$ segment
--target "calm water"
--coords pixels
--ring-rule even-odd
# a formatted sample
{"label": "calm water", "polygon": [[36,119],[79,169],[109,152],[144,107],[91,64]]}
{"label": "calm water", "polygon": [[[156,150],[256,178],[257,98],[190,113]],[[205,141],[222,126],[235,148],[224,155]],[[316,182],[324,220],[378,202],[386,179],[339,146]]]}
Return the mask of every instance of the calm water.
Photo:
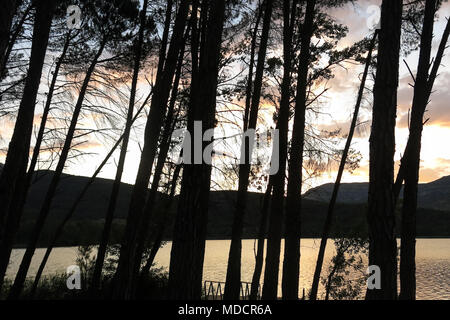
{"label": "calm water", "polygon": [[[417,244],[417,299],[441,299],[450,300],[450,239],[418,239]],[[219,281],[225,281],[226,275],[226,266],[230,240],[212,240],[206,242],[206,248],[204,268],[204,280]],[[311,284],[320,241],[313,239],[302,239],[301,244],[301,252],[300,291],[303,287],[307,291]],[[64,247],[53,250],[43,274],[49,274],[57,272],[65,272],[67,266],[74,264],[77,252],[76,247]],[[244,240],[242,248],[242,281],[251,281],[254,265],[254,240]],[[158,266],[169,268],[171,242],[169,242],[161,249],[156,257],[156,262]],[[7,272],[7,277],[13,277],[18,268],[24,249],[14,249],[12,255],[12,261]],[[46,249],[38,249],[33,259],[29,275],[35,274]],[[329,241],[323,270],[327,270],[329,263],[334,251],[334,242]],[[280,275],[279,295],[281,295],[281,273]]]}

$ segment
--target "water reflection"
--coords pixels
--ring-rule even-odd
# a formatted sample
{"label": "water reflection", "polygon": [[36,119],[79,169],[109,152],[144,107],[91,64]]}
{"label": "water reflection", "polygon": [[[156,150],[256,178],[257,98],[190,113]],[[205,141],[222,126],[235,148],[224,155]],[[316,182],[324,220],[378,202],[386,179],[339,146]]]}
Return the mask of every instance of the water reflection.
{"label": "water reflection", "polygon": [[[416,259],[417,263],[417,299],[441,299],[450,300],[450,239],[418,239]],[[230,240],[211,240],[206,243],[204,270],[204,280],[219,281],[225,281],[226,275],[226,266]],[[310,288],[320,241],[316,239],[303,239],[301,243],[300,293],[304,287],[306,291]],[[64,272],[67,267],[75,263],[76,255],[76,247],[54,248],[43,274],[49,274],[57,272]],[[242,281],[251,281],[255,261],[254,256],[255,240],[242,240]],[[7,277],[13,277],[19,266],[21,258],[24,253],[25,249],[14,249],[11,258],[11,262],[7,272]],[[169,268],[171,243],[169,241],[159,252],[155,260],[158,266]],[[45,249],[37,249],[30,268],[29,275],[34,275],[44,254]],[[323,270],[327,270],[334,252],[334,243],[331,239],[327,246]],[[280,264],[279,287],[279,295],[281,295],[281,262]],[[280,255],[283,257],[283,241]]]}

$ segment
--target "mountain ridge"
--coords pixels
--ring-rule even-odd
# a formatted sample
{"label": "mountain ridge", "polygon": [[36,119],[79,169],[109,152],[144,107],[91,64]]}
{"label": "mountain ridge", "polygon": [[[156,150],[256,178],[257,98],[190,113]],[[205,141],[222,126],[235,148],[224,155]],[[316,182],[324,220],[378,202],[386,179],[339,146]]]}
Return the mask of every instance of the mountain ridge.
{"label": "mountain ridge", "polygon": [[[418,207],[428,209],[450,211],[450,176],[445,176],[428,183],[420,183],[418,187]],[[340,186],[337,201],[339,203],[346,203],[359,204],[367,202],[369,184],[366,181],[361,183],[342,183]],[[303,197],[306,199],[328,202],[330,200],[334,184],[332,183],[328,183],[308,190]],[[402,198],[403,189],[399,197]]]}
{"label": "mountain ridge", "polygon": [[[100,237],[113,180],[97,178],[91,186],[78,207],[74,215],[67,225],[61,238],[58,242],[57,246],[67,246],[97,243]],[[43,233],[39,242],[39,246],[47,246],[48,242],[57,226],[64,217],[78,195],[90,178],[86,177],[63,174]],[[231,235],[231,228],[237,191],[213,191],[210,195],[208,230],[207,239],[229,239]],[[340,202],[336,206],[331,237],[352,236],[367,236],[366,210],[367,206],[365,202],[344,203]],[[25,209],[20,231],[15,245],[20,247],[25,244],[33,226],[52,175],[52,171],[37,171],[25,205]],[[328,206],[328,202],[311,198],[311,193],[307,191],[302,202],[302,221],[301,236],[307,238],[315,238],[320,237]],[[418,225],[417,237],[450,237],[450,210],[445,211],[425,208],[419,208],[417,221]],[[133,185],[122,183],[118,197],[111,240],[113,244],[120,242],[126,221]],[[255,238],[258,232],[263,194],[249,192],[248,198],[247,211],[244,221],[243,238]],[[168,212],[157,211],[156,219],[160,219],[166,214],[170,215],[169,224],[165,233],[165,239],[170,240],[172,234],[173,222],[176,212],[178,197],[175,197],[172,205]],[[432,189],[446,189],[448,178],[441,181],[437,180],[427,189],[434,197],[438,193]],[[159,194],[157,205],[164,204],[165,195]],[[352,184],[357,188],[364,188],[364,184]],[[401,216],[398,211],[397,220]],[[343,189],[345,195],[345,185]]]}

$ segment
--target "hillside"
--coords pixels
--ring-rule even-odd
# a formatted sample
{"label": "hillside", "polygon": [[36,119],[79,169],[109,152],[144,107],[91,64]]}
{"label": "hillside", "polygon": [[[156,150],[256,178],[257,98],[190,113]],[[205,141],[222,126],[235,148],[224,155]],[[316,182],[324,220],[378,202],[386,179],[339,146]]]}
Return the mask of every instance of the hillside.
{"label": "hillside", "polygon": [[[112,185],[112,180],[97,178],[93,184],[78,208],[74,216],[66,228],[63,236],[58,245],[70,245],[94,243],[99,239],[109,195]],[[433,201],[443,207],[449,202],[448,191],[450,190],[447,177],[425,185],[420,185],[420,203],[427,206],[418,210],[418,236],[427,237],[450,237],[450,212],[436,210]],[[333,230],[333,236],[346,235],[365,235],[367,228],[365,215],[366,209],[365,199],[367,190],[367,184],[344,184],[342,190],[336,210],[336,219]],[[211,192],[208,228],[208,239],[225,239],[230,237],[233,212],[236,194],[234,191]],[[59,187],[46,228],[40,241],[40,245],[46,245],[51,234],[89,178],[77,176],[64,175]],[[332,185],[325,185],[307,192],[303,201],[302,224],[302,237],[320,237],[321,232],[327,208],[326,196]],[[25,211],[21,231],[16,242],[19,246],[24,244],[40,208],[41,203],[53,172],[46,171],[37,173],[25,206]],[[120,241],[126,218],[129,200],[132,190],[132,185],[122,184],[119,196],[113,229],[112,242]],[[244,232],[244,238],[254,238],[258,233],[260,207],[263,195],[250,192]],[[160,212],[160,214],[169,214],[173,221],[177,204],[177,197],[168,213]],[[172,231],[170,226],[166,233],[166,238],[170,239]],[[325,198],[318,198],[319,191]],[[160,204],[162,196],[158,197]]]}
{"label": "hillside", "polygon": [[[418,191],[418,207],[428,209],[450,211],[450,176],[447,176],[432,182],[424,184],[419,184]],[[368,183],[345,183],[340,186],[340,188],[337,202],[344,203],[367,203]],[[312,189],[305,193],[305,198],[318,201],[329,201],[333,188],[333,184],[329,183]]]}

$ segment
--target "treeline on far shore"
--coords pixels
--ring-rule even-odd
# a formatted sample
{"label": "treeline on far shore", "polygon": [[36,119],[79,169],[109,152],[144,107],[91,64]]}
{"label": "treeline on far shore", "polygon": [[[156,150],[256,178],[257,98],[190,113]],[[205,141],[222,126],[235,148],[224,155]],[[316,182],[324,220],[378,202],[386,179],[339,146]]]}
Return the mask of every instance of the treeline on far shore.
{"label": "treeline on far shore", "polygon": [[[101,216],[102,209],[90,211],[84,211],[81,217],[76,217],[67,223],[61,236],[56,245],[61,246],[72,246],[97,244],[102,231],[104,220]],[[207,240],[227,240],[231,238],[232,211],[234,192],[213,192],[211,196],[211,212],[208,223]],[[367,208],[365,204],[349,204],[339,203],[336,208],[336,220],[332,232],[332,237],[367,237],[367,224],[365,215]],[[418,215],[417,236],[427,238],[443,238],[450,237],[450,212],[429,209],[419,208]],[[302,234],[304,238],[320,238],[321,231],[326,215],[327,203],[305,199],[303,203],[304,207],[304,218],[302,228]],[[243,235],[243,239],[253,239],[257,237],[259,224],[258,216],[262,195],[255,193],[248,194],[253,200],[249,201],[250,209],[247,213]],[[61,218],[59,214],[65,212],[63,207],[55,210],[48,222],[39,241],[38,247],[47,247],[54,228],[60,224]],[[32,228],[35,220],[33,214],[29,211],[16,238],[15,247],[23,247]],[[125,217],[120,215],[113,221],[110,243],[120,243],[126,223]],[[166,229],[164,239],[171,240],[173,224]],[[175,216],[174,205],[169,213],[172,218]],[[397,220],[401,213],[397,212]],[[400,229],[396,232],[400,236]]]}

